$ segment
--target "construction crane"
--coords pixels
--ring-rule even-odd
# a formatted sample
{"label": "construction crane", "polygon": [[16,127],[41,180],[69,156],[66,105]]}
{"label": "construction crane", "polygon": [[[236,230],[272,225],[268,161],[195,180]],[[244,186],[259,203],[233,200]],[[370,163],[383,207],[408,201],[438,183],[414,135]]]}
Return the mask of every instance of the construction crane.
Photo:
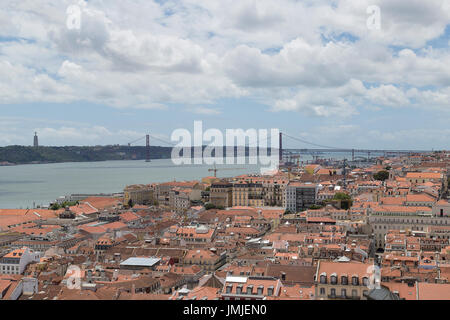
{"label": "construction crane", "polygon": [[216,177],[216,175],[217,171],[230,170],[241,170],[244,168],[219,168],[221,169],[216,168],[216,166],[214,163],[214,168],[211,168],[207,170],[210,172],[214,172],[214,177]]}

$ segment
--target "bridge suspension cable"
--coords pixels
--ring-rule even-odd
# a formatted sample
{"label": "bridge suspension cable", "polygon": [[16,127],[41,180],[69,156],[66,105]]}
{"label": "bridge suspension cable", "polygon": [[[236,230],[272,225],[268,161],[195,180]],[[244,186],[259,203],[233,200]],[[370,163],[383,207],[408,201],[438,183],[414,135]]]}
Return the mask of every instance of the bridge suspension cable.
{"label": "bridge suspension cable", "polygon": [[167,144],[171,146],[175,146],[177,144],[172,142],[166,141],[163,139],[162,139],[150,134],[149,136],[153,139],[163,143]]}
{"label": "bridge suspension cable", "polygon": [[329,146],[313,143],[300,138],[295,137],[290,135],[283,132],[282,135],[306,144],[311,145],[318,147],[330,149],[350,149],[348,148],[342,148]]}
{"label": "bridge suspension cable", "polygon": [[139,141],[145,139],[145,136],[143,136],[139,138],[130,142],[128,142],[128,146],[130,146],[130,145]]}
{"label": "bridge suspension cable", "polygon": [[[149,134],[148,135],[148,136],[162,143],[167,144],[173,146],[177,145],[176,144],[171,142],[166,141],[153,135]],[[130,145],[140,141],[146,139],[146,136],[142,136],[142,137],[136,139],[130,142],[128,142],[128,146],[130,146]]]}

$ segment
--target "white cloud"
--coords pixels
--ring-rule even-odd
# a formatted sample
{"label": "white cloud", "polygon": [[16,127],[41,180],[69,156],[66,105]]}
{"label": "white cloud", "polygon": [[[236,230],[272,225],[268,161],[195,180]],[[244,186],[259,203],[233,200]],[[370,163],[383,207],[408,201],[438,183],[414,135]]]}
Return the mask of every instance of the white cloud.
{"label": "white cloud", "polygon": [[198,114],[205,115],[217,115],[222,113],[221,111],[216,109],[200,106],[199,106],[192,109],[191,108],[191,112]]}
{"label": "white cloud", "polygon": [[[450,20],[450,10],[447,2],[439,0],[414,0],[407,2],[399,0],[340,0],[332,4],[328,1],[258,0],[230,1],[194,0],[156,2],[144,0],[130,2],[93,0],[84,3],[80,30],[69,30],[66,26],[66,9],[73,1],[26,0],[22,1],[4,0],[0,9],[0,36],[13,39],[0,44],[0,104],[11,104],[29,102],[61,102],[86,101],[118,108],[164,109],[167,104],[176,103],[185,105],[187,111],[203,114],[219,114],[214,105],[219,99],[247,97],[264,101],[271,111],[298,111],[312,117],[351,117],[358,114],[361,108],[382,109],[387,107],[426,108],[447,111],[450,81],[450,55],[448,48],[438,49],[427,46],[428,41],[441,37]],[[377,4],[381,10],[381,30],[368,30],[366,7]],[[403,49],[398,51],[391,46],[398,46]]]}
{"label": "white cloud", "polygon": [[373,104],[378,106],[403,107],[409,104],[409,101],[404,92],[400,89],[392,85],[382,85],[368,90],[367,95],[367,99]]}

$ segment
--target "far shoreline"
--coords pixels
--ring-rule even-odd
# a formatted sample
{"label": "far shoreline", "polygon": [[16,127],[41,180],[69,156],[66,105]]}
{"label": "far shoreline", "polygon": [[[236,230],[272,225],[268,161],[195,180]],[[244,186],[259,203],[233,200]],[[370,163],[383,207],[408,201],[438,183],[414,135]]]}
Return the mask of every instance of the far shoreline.
{"label": "far shoreline", "polygon": [[[94,163],[98,162],[119,161],[144,161],[144,163],[146,159],[110,159],[105,160],[99,160],[79,161],[60,161],[50,162],[52,161],[46,162],[36,162],[18,163],[14,163],[4,164],[0,163],[0,167],[10,167],[28,165],[34,165],[51,164],[72,163]],[[161,160],[167,160],[172,158],[158,158],[156,159],[150,159],[150,161]]]}

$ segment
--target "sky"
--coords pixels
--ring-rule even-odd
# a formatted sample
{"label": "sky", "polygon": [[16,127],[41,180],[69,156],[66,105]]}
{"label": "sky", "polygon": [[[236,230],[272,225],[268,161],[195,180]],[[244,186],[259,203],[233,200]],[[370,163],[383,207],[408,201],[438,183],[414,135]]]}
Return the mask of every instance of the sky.
{"label": "sky", "polygon": [[[167,142],[175,129],[182,128],[193,131],[194,120],[202,120],[204,129],[269,129],[274,128],[313,143],[345,148],[438,150],[450,148],[450,0],[346,0],[338,1],[310,0],[184,0],[176,1],[128,0],[60,0],[2,0],[0,6],[0,145],[31,145],[36,130],[41,145],[92,145],[125,144],[149,133]],[[312,146],[287,139],[283,146],[307,148]]]}

